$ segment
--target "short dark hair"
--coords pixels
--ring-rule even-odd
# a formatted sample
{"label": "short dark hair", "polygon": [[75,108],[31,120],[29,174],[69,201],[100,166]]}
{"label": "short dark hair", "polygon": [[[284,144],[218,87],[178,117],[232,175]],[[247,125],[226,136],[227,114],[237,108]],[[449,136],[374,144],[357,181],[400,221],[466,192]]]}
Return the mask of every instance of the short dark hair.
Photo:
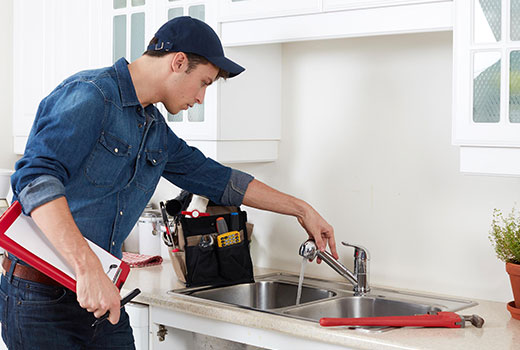
{"label": "short dark hair", "polygon": [[[200,64],[208,64],[210,63],[205,57],[192,53],[185,52],[188,59],[188,68],[186,73],[190,73],[194,69]],[[176,52],[169,51],[153,50],[148,50],[142,54],[153,57],[162,57]],[[215,80],[217,80],[220,78],[227,79],[230,73],[220,68],[218,74]],[[149,44],[149,45],[153,45],[157,44],[158,40],[156,37],[153,37]]]}

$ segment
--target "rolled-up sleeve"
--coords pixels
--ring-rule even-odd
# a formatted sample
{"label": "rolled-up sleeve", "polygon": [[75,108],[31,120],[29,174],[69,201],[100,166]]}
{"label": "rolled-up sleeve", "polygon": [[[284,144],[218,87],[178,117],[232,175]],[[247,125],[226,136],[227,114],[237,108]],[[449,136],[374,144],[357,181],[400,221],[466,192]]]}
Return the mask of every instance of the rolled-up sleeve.
{"label": "rolled-up sleeve", "polygon": [[223,165],[206,156],[196,148],[188,146],[184,140],[180,139],[170,130],[168,132],[168,162],[162,176],[177,186],[192,193],[204,196],[221,205],[231,205],[238,206],[242,204],[243,198],[249,183],[253,180],[253,176],[238,170]]}
{"label": "rolled-up sleeve", "polygon": [[71,175],[78,171],[91,150],[97,139],[101,129],[105,111],[104,97],[100,90],[92,83],[84,81],[75,81],[59,87],[41,102],[33,125],[31,130],[23,157],[16,163],[15,172],[11,178],[11,182],[15,200],[19,200],[25,214],[29,215],[33,209],[52,200],[65,195],[65,187]]}
{"label": "rolled-up sleeve", "polygon": [[224,205],[241,205],[246,191],[249,184],[254,178],[253,176],[247,173],[240,171],[236,169],[232,169],[231,175],[222,196],[221,202],[226,204]]}
{"label": "rolled-up sleeve", "polygon": [[26,186],[23,189],[18,196],[20,203],[23,203],[24,212],[30,213],[34,209],[48,202],[65,195],[65,188],[61,181],[50,175],[42,175],[31,182]]}

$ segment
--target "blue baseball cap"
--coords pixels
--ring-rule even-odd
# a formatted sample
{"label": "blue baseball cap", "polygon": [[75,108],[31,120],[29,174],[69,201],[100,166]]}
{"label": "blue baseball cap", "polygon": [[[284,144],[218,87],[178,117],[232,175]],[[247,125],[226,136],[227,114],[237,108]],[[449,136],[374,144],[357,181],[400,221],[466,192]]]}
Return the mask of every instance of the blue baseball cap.
{"label": "blue baseball cap", "polygon": [[154,51],[166,51],[191,53],[200,55],[219,68],[229,72],[229,77],[234,77],[242,72],[246,69],[225,57],[221,42],[214,30],[207,24],[197,19],[187,16],[183,16],[173,18],[160,27],[155,36],[158,42],[147,47],[147,50]]}

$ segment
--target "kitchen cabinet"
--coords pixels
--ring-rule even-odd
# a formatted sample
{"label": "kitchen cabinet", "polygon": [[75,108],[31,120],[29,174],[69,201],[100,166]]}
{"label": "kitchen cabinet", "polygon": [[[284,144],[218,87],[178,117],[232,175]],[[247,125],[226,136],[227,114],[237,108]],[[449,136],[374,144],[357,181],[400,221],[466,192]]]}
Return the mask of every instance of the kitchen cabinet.
{"label": "kitchen cabinet", "polygon": [[83,1],[53,0],[44,1],[34,0],[18,0],[13,2],[13,122],[14,153],[22,154],[40,101],[54,89],[63,79],[80,70],[98,67],[102,61],[100,44],[106,34],[101,31],[101,19],[99,15],[101,0]]}
{"label": "kitchen cabinet", "polygon": [[111,33],[110,37],[111,41],[104,40],[105,46],[103,52],[103,65],[108,65],[112,64],[120,58],[124,57],[131,62],[139,58],[146,49],[147,41],[151,39],[156,30],[153,19],[153,2],[144,0],[114,0],[104,2],[101,12],[103,20],[103,31],[107,34]]}
{"label": "kitchen cabinet", "polygon": [[[427,1],[409,0],[405,1],[389,0],[362,0],[323,0],[317,10],[294,14],[289,11],[283,16],[273,16],[261,18],[251,18],[245,12],[242,18],[233,15],[233,20],[228,20],[221,1],[219,17],[221,24],[221,36],[223,44],[227,47],[308,40],[316,40],[336,38],[358,37],[375,35],[409,33],[418,32],[444,31],[452,29],[452,0]],[[244,1],[254,3],[254,0]]]}
{"label": "kitchen cabinet", "polygon": [[[325,343],[272,330],[250,327],[197,315],[150,305],[150,311],[151,333],[153,338],[151,342],[153,350],[171,349],[184,350],[199,348],[205,348],[210,349],[211,344],[207,344],[207,347],[195,346],[197,339],[194,333],[218,338],[232,342],[233,346],[225,347],[233,349],[255,349],[259,348],[266,349],[293,350],[293,349],[306,350],[325,349],[329,350],[352,349],[343,346]],[[160,339],[160,335],[165,336]]]}
{"label": "kitchen cabinet", "polygon": [[510,175],[520,175],[520,18],[520,2],[513,0],[473,0],[455,2],[456,13],[454,27],[454,78],[453,101],[453,144],[460,146],[460,161],[461,171],[471,173]]}
{"label": "kitchen cabinet", "polygon": [[141,304],[137,303],[129,303],[124,307],[129,316],[130,324],[133,333],[135,346],[136,350],[149,350],[149,309],[148,305]]}
{"label": "kitchen cabinet", "polygon": [[[122,56],[131,62],[141,56],[157,29],[170,18],[183,15],[190,15],[205,21],[218,31],[215,1],[185,0],[166,1],[134,0],[74,0],[51,0],[44,2],[36,0],[22,0],[14,2],[14,110],[13,114],[15,153],[22,154],[40,101],[65,78],[80,70],[109,66]],[[208,88],[204,103],[175,115],[170,115],[160,103],[158,107],[166,118],[170,127],[191,145],[198,147],[208,156],[225,163],[241,162],[272,161],[277,159],[281,125],[281,48],[265,48],[262,52],[237,49],[227,55],[247,68],[247,77],[241,76],[225,82],[220,81]],[[265,66],[259,65],[262,59]],[[265,72],[266,66],[272,68]]]}

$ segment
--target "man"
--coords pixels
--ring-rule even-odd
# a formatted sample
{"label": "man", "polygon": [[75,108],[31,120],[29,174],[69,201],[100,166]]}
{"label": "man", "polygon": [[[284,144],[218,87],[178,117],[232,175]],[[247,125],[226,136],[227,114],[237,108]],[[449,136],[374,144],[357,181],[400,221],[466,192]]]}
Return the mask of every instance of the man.
{"label": "man", "polygon": [[[162,116],[153,104],[161,101],[172,115],[203,101],[206,88],[220,77],[234,77],[245,69],[225,57],[220,41],[209,25],[189,17],[180,17],[171,20],[159,29],[144,55],[129,65],[123,58],[110,67],[81,72],[65,80],[40,104],[23,158],[16,164],[16,171],[12,178],[13,195],[75,271],[77,282],[77,294],[69,292],[12,255],[2,263],[6,273],[2,278],[0,291],[2,311],[2,335],[8,347],[19,349],[134,349],[127,313],[119,310],[120,296],[117,289],[105,274],[99,261],[85,241],[85,236],[114,255],[122,257],[121,246],[152,195],[161,176],[182,188],[225,205],[244,205],[295,216],[322,251],[329,244],[333,255],[337,256],[332,227],[309,205],[303,201],[277,191],[255,179],[250,175],[224,166],[206,157],[197,149],[189,147],[168,128]],[[109,321],[92,328],[91,323],[109,310]]]}

